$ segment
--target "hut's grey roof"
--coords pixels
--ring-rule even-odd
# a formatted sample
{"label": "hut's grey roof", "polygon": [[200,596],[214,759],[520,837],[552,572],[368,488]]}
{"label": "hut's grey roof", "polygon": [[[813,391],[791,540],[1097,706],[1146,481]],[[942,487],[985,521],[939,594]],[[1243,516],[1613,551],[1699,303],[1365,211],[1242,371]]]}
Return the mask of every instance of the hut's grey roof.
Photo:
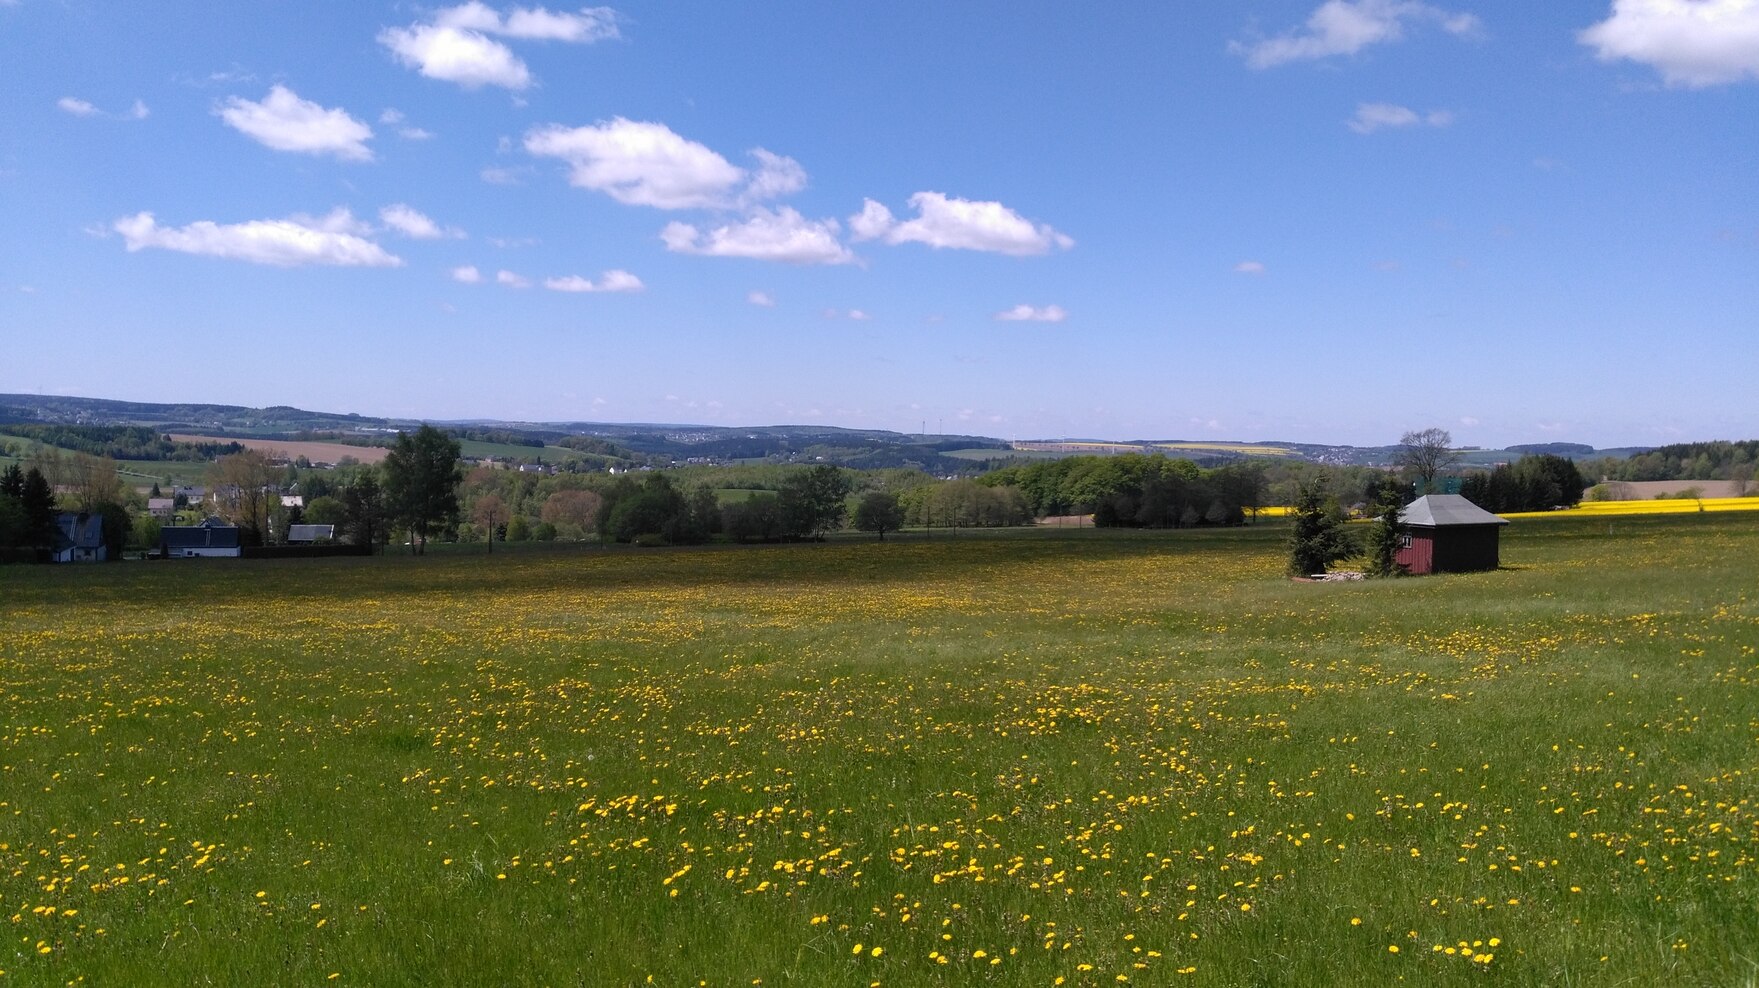
{"label": "hut's grey roof", "polygon": [[1479,507],[1460,495],[1431,494],[1417,499],[1400,511],[1400,521],[1407,525],[1425,527],[1437,527],[1502,524],[1509,524],[1506,520]]}

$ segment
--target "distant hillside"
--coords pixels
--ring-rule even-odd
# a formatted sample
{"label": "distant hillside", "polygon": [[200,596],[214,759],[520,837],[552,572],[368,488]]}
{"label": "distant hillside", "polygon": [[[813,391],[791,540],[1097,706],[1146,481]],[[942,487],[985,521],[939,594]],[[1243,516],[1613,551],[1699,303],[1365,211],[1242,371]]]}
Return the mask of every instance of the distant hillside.
{"label": "distant hillside", "polygon": [[[937,475],[969,475],[1006,464],[1062,456],[1128,453],[1161,454],[1213,465],[1251,458],[1345,466],[1385,467],[1395,464],[1400,448],[1282,442],[1068,439],[1009,442],[984,436],[907,434],[889,431],[808,425],[783,425],[731,427],[665,423],[533,422],[470,419],[432,422],[471,444],[470,455],[523,459],[577,459],[600,466],[627,463],[830,463],[859,468],[915,467]],[[305,410],[286,406],[261,408],[207,403],[145,403],[81,397],[0,394],[0,423],[45,426],[140,426],[162,433],[196,434],[217,439],[339,442],[358,445],[384,445],[392,432],[417,426],[420,421]],[[1648,446],[1598,450],[1586,444],[1555,442],[1517,445],[1505,450],[1462,450],[1461,465],[1485,469],[1535,452],[1596,463],[1598,473],[1618,473],[1603,464],[1651,453]],[[1653,474],[1679,472],[1723,474],[1749,456],[1743,443],[1672,446],[1661,456],[1641,459],[1641,479],[1660,479]],[[569,447],[563,458],[556,447]]]}

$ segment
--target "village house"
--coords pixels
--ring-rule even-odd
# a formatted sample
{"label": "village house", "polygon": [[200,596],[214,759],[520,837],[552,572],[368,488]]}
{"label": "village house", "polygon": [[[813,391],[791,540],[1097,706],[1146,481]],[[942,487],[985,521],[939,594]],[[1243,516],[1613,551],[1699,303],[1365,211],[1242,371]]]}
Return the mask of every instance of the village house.
{"label": "village house", "polygon": [[161,558],[238,557],[242,555],[239,529],[211,517],[196,526],[166,526],[161,529],[160,554]]}
{"label": "village house", "polygon": [[101,515],[78,512],[61,512],[56,515],[54,537],[50,558],[55,562],[102,562],[108,559],[108,548],[104,541]]}

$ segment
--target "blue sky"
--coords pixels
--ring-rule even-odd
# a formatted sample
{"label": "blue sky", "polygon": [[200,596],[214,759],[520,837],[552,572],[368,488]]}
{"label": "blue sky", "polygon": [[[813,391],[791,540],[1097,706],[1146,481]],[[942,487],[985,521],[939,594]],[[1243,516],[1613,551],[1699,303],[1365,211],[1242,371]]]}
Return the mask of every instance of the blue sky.
{"label": "blue sky", "polygon": [[1567,3],[1366,0],[1212,3],[636,3],[587,8],[270,0],[157,4],[0,0],[0,391],[273,405],[432,418],[826,424],[1030,438],[1230,438],[1378,444],[1435,424],[1478,446],[1569,439],[1603,446],[1759,435],[1753,401],[1759,308],[1759,0],[1596,0]]}

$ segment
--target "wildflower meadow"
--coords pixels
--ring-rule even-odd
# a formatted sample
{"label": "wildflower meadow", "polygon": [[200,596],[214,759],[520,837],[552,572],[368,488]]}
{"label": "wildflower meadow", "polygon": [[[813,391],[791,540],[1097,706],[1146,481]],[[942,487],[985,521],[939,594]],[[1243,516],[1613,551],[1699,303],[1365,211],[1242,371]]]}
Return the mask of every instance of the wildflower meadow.
{"label": "wildflower meadow", "polygon": [[524,552],[283,561],[225,560],[0,571],[0,984],[57,985],[1449,985],[1738,985],[1759,979],[1759,514],[1731,513],[1655,517],[1518,520],[1504,532],[1501,572],[1416,579],[1302,585],[1282,579],[1284,524],[1199,532],[1058,531],[760,548],[654,550],[535,546]]}

